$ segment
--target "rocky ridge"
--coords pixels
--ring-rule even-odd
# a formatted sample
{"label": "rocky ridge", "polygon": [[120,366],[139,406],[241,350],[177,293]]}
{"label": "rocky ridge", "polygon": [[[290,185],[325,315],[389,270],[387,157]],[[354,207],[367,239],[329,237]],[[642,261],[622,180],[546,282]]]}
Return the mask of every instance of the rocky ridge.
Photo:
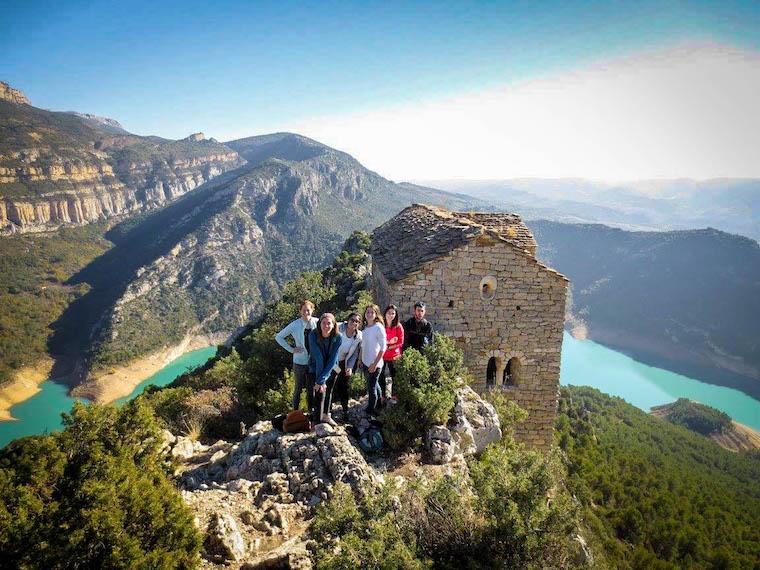
{"label": "rocky ridge", "polygon": [[411,455],[396,457],[388,453],[367,455],[358,447],[356,436],[370,425],[361,412],[363,403],[353,400],[347,425],[333,428],[326,424],[318,424],[312,432],[288,434],[273,429],[269,421],[260,422],[245,431],[243,439],[238,442],[217,441],[210,446],[165,432],[165,447],[177,465],[175,473],[184,500],[196,515],[196,523],[205,535],[203,569],[234,564],[236,568],[311,568],[306,532],[317,505],[331,496],[334,485],[339,482],[348,485],[357,496],[373,492],[390,480],[399,488],[405,484],[406,478],[466,471],[465,456],[480,453],[487,444],[502,438],[498,416],[493,408],[467,386],[457,391],[457,403],[448,426],[435,426],[431,431],[450,434],[448,451],[442,456],[433,451],[428,458]]}
{"label": "rocky ridge", "polygon": [[233,150],[221,144],[193,135],[181,141],[131,135],[115,120],[78,113],[58,113],[32,107],[24,95],[5,84],[0,84],[0,234],[51,230],[66,224],[84,224],[127,213],[151,209],[164,205],[224,172],[242,165],[245,161]]}

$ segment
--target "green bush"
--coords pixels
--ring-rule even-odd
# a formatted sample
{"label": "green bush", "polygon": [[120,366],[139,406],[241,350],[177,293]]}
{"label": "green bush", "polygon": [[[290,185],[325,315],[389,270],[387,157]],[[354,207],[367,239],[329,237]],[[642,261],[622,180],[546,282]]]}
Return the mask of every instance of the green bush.
{"label": "green bush", "polygon": [[355,570],[359,568],[370,570],[421,570],[431,567],[429,562],[420,561],[416,556],[415,536],[403,531],[397,521],[391,498],[391,494],[388,488],[378,495],[370,495],[363,500],[357,502],[349,486],[339,482],[333,489],[333,496],[330,501],[319,506],[310,531],[317,544],[314,557],[316,568],[320,570]]}
{"label": "green bush", "polygon": [[[509,434],[510,420],[524,416],[506,404],[500,408],[509,411],[509,417],[501,417],[506,435],[502,441],[489,445],[480,457],[468,459],[469,472],[430,479],[420,476],[400,489],[389,483],[376,495],[357,501],[346,486],[337,487],[333,499],[319,508],[310,531],[317,544],[314,556],[317,568],[433,568],[451,570],[478,570],[484,568],[573,568],[575,551],[572,537],[578,525],[577,511],[563,484],[566,474],[556,453],[545,456],[517,445]],[[425,367],[417,353],[412,362],[423,378]]]}
{"label": "green bush", "polygon": [[461,353],[455,347],[452,340],[442,335],[436,335],[434,343],[424,349],[423,354],[413,349],[406,350],[396,362],[396,377],[394,377],[394,389],[399,402],[383,411],[383,437],[392,449],[401,449],[422,435],[431,425],[446,423],[455,403],[455,391],[466,374]]}
{"label": "green bush", "polygon": [[201,543],[190,514],[164,471],[158,422],[147,405],[137,401],[120,408],[75,404],[70,415],[64,415],[64,431],[58,434],[15,440],[0,452],[0,544],[4,566],[22,568],[186,568],[194,566]]}

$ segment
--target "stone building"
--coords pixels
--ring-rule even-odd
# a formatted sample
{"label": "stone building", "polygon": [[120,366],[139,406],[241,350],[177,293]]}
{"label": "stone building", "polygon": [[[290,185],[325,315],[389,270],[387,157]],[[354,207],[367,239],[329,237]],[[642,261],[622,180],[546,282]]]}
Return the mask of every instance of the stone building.
{"label": "stone building", "polygon": [[563,327],[568,279],[536,260],[536,243],[530,231],[517,215],[505,213],[456,213],[423,204],[414,204],[375,230],[372,235],[373,295],[382,308],[390,302],[399,306],[402,320],[412,316],[414,303],[419,299],[427,304],[427,317],[437,331],[452,337],[465,356],[465,363],[475,379],[474,389],[499,389],[531,414],[516,430],[517,439],[535,448],[550,447],[557,405]]}

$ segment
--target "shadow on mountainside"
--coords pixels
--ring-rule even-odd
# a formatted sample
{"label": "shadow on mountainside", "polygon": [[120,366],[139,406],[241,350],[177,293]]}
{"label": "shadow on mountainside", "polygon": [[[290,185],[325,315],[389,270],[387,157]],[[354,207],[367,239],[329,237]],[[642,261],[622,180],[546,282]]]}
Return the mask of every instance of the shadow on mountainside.
{"label": "shadow on mountainside", "polygon": [[114,243],[114,247],[78,272],[66,283],[70,285],[85,283],[90,286],[89,292],[70,304],[60,318],[50,326],[53,331],[48,341],[48,351],[55,361],[51,376],[72,387],[79,383],[84,369],[84,359],[101,321],[112,306],[123,294],[139,268],[166,254],[190,232],[197,229],[207,218],[226,206],[226,199],[208,200],[211,195],[251,168],[247,165],[219,176],[160,210],[144,214],[140,214],[121,223],[106,233],[105,237]]}

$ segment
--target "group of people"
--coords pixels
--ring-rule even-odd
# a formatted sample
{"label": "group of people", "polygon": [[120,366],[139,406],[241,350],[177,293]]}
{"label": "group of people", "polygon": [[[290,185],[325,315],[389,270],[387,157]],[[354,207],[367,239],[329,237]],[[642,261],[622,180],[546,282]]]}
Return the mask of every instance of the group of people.
{"label": "group of people", "polygon": [[[425,318],[425,302],[415,302],[413,316],[400,325],[399,309],[391,303],[382,314],[379,307],[373,304],[366,307],[363,317],[356,313],[351,313],[345,322],[338,323],[333,313],[324,313],[318,319],[313,316],[315,308],[311,301],[305,299],[299,308],[300,316],[286,326],[275,335],[276,342],[293,355],[293,369],[295,384],[292,406],[294,410],[300,408],[301,394],[305,389],[312,422],[337,425],[331,414],[333,397],[341,403],[344,421],[348,413],[350,377],[359,370],[363,371],[367,388],[368,400],[365,412],[374,417],[387,399],[392,397],[392,380],[395,373],[394,363],[406,348],[421,349],[434,340],[432,326]],[[287,341],[288,337],[292,338],[292,344]]]}

